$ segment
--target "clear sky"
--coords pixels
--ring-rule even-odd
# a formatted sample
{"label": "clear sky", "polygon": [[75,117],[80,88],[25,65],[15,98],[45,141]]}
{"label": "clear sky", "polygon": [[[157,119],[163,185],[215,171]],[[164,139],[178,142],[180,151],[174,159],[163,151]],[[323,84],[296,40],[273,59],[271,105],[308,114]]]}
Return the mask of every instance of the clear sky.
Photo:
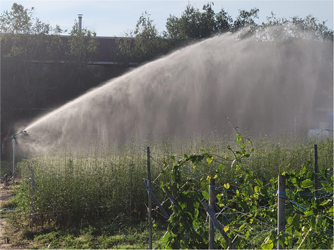
{"label": "clear sky", "polygon": [[50,23],[52,26],[59,25],[62,29],[70,31],[79,13],[83,15],[83,27],[96,32],[98,36],[124,36],[124,31],[129,31],[134,29],[137,21],[143,12],[147,11],[156,25],[158,31],[162,32],[165,28],[166,21],[170,14],[180,17],[186,6],[189,3],[201,9],[203,5],[209,2],[214,2],[214,9],[216,13],[223,7],[234,19],[238,14],[238,10],[241,9],[249,10],[255,7],[260,9],[258,23],[265,21],[272,11],[279,17],[289,18],[295,16],[304,17],[310,14],[314,16],[320,21],[327,21],[327,26],[333,30],[333,0],[322,1],[318,0],[308,1],[309,0],[290,1],[276,0],[256,1],[246,0],[242,1],[236,0],[232,1],[212,0],[205,1],[187,0],[150,0],[146,1],[138,0],[125,0],[121,1],[117,0],[56,0],[43,0],[38,1],[20,0],[14,1],[10,0],[1,0],[1,13],[6,10],[9,10],[14,2],[21,4],[26,8],[35,7],[35,17],[38,17],[41,21]]}

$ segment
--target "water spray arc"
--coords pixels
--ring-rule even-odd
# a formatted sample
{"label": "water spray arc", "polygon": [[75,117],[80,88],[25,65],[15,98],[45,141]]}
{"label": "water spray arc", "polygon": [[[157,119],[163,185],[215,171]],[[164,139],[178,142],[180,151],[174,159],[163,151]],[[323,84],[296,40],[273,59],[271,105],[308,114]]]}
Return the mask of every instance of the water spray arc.
{"label": "water spray arc", "polygon": [[277,43],[273,42],[259,41],[253,37],[237,40],[234,34],[225,34],[208,39],[173,52],[169,55],[143,65],[90,91],[27,125],[25,129],[29,131],[29,137],[21,137],[17,139],[22,150],[28,149],[37,153],[52,152],[56,148],[68,147],[74,151],[88,148],[95,144],[107,145],[116,141],[121,144],[133,137],[163,138],[166,133],[171,137],[186,139],[195,135],[208,135],[215,131],[230,135],[233,131],[225,117],[228,117],[240,127],[250,132],[253,138],[260,133],[271,134],[281,134],[293,129],[296,135],[315,127],[314,121],[323,120],[325,112],[320,110],[332,111],[333,98],[321,95],[330,88],[333,74],[332,65],[333,53],[332,42],[323,42],[291,38]]}

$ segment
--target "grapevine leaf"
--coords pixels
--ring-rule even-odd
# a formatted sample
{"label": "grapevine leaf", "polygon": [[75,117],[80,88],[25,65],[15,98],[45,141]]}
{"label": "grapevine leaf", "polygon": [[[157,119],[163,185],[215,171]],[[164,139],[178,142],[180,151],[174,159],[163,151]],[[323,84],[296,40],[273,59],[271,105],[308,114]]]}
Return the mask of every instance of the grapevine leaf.
{"label": "grapevine leaf", "polygon": [[327,192],[332,192],[333,190],[333,189],[326,181],[325,183],[321,183],[321,184]]}
{"label": "grapevine leaf", "polygon": [[241,135],[237,133],[236,135],[236,139],[238,143],[240,143],[242,139],[242,136]]}
{"label": "grapevine leaf", "polygon": [[213,158],[213,156],[209,157],[207,157],[206,160],[209,164],[212,162]]}
{"label": "grapevine leaf", "polygon": [[247,158],[250,157],[250,154],[246,152],[242,155]]}
{"label": "grapevine leaf", "polygon": [[272,240],[268,239],[268,241],[262,244],[261,247],[263,249],[273,249],[273,247],[274,245]]}
{"label": "grapevine leaf", "polygon": [[204,190],[203,192],[202,190],[202,193],[203,197],[207,200],[209,200],[209,196],[208,192]]}
{"label": "grapevine leaf", "polygon": [[311,227],[316,230],[316,219],[313,215],[311,218]]}
{"label": "grapevine leaf", "polygon": [[295,179],[294,177],[290,179],[291,182],[295,184],[297,182],[296,177]]}
{"label": "grapevine leaf", "polygon": [[307,174],[307,178],[312,178],[313,174],[311,171],[308,171]]}
{"label": "grapevine leaf", "polygon": [[325,168],[321,168],[320,171],[321,174],[324,179],[326,179],[326,169]]}
{"label": "grapevine leaf", "polygon": [[313,181],[309,179],[304,180],[301,184],[301,187],[304,188],[309,188],[313,186]]}
{"label": "grapevine leaf", "polygon": [[253,172],[249,169],[247,167],[246,171],[248,175],[249,174],[250,177],[253,177]]}
{"label": "grapevine leaf", "polygon": [[263,186],[263,182],[259,179],[255,179],[254,181],[260,186]]}

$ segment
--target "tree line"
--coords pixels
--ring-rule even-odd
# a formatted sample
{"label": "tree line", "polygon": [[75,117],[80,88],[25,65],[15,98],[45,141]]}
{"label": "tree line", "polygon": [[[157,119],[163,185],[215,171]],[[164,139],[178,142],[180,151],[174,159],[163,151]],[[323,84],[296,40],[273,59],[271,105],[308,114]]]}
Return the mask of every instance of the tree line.
{"label": "tree line", "polygon": [[134,58],[139,62],[144,62],[167,53],[180,47],[188,45],[199,40],[229,32],[234,33],[245,30],[240,36],[240,39],[256,34],[267,31],[270,27],[275,27],[275,32],[271,34],[272,39],[278,41],[283,39],[287,35],[296,37],[301,36],[313,36],[313,38],[321,41],[328,40],[333,41],[333,31],[328,28],[325,21],[320,22],[310,14],[304,18],[296,16],[289,18],[277,18],[275,14],[271,11],[271,16],[267,17],[265,22],[258,24],[256,20],[260,11],[257,7],[249,10],[239,10],[238,16],[233,19],[223,7],[217,14],[213,9],[214,3],[208,3],[204,5],[201,10],[188,3],[180,18],[174,15],[169,15],[166,22],[166,31],[159,32],[150,16],[148,12],[143,12],[138,21],[134,30],[125,33],[126,37],[131,38],[127,40],[125,39],[119,40],[119,47],[123,56],[130,58]]}
{"label": "tree line", "polygon": [[28,9],[20,4],[14,3],[10,11],[4,11],[0,16],[1,44],[1,139],[16,132],[14,126],[19,121],[27,123],[37,116],[48,111],[77,96],[100,83],[103,79],[99,79],[93,69],[86,68],[88,63],[94,61],[98,53],[99,44],[95,33],[86,29],[79,30],[78,21],[74,23],[68,37],[59,36],[64,31],[57,25],[53,27],[34,16],[34,8]]}
{"label": "tree line", "polygon": [[[294,17],[289,19],[276,17],[273,13],[266,21],[260,24],[256,23],[260,9],[240,10],[238,16],[234,19],[222,8],[217,14],[213,9],[214,3],[205,4],[201,10],[189,4],[179,17],[171,15],[167,18],[165,31],[159,32],[149,14],[145,12],[140,16],[133,31],[127,32],[123,38],[115,38],[116,50],[109,52],[110,60],[119,63],[117,67],[106,70],[101,74],[101,70],[90,66],[96,60],[99,53],[99,41],[96,37],[96,33],[84,28],[80,30],[77,20],[70,31],[64,31],[57,25],[53,27],[34,16],[34,8],[28,9],[20,4],[14,3],[10,11],[5,11],[0,15],[1,47],[1,139],[16,132],[14,126],[18,122],[22,121],[26,122],[78,96],[106,80],[124,73],[127,69],[129,61],[140,64],[202,39],[229,32],[234,33],[245,29],[239,38],[243,38],[264,31],[270,27],[275,27],[278,31],[271,36],[278,41],[282,36],[282,28],[289,27],[290,31],[297,33],[296,27],[300,30],[313,35],[315,39],[333,41],[333,31],[328,28],[325,22],[320,22],[311,15],[304,18]],[[68,37],[60,36],[64,32],[68,32]]]}

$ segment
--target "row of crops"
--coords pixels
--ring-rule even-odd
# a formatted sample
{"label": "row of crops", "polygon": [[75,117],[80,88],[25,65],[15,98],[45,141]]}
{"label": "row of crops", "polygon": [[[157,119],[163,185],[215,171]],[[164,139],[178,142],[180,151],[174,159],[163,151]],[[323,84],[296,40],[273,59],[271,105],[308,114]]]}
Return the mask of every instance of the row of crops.
{"label": "row of crops", "polygon": [[[152,191],[169,214],[175,213],[175,209],[162,189],[162,185],[173,186],[176,182],[172,183],[171,171],[177,164],[181,175],[178,185],[195,193],[200,201],[205,198],[209,178],[216,178],[217,204],[220,209],[224,209],[226,217],[220,217],[232,239],[236,238],[239,248],[260,247],[265,241],[269,247],[281,238],[274,237],[276,206],[276,182],[277,174],[287,173],[297,180],[290,192],[297,192],[298,187],[306,178],[312,181],[314,152],[313,146],[316,142],[318,146],[318,166],[324,174],[321,181],[330,185],[320,189],[326,197],[332,197],[332,193],[328,192],[333,175],[333,140],[309,141],[293,140],[284,137],[273,139],[264,137],[249,144],[243,142],[243,138],[239,138],[233,143],[225,138],[216,137],[199,140],[194,139],[187,142],[169,140],[164,142],[141,142],[136,139],[122,147],[97,145],[88,149],[74,153],[67,149],[62,149],[50,155],[22,160],[17,167],[22,179],[20,191],[17,196],[18,206],[13,220],[22,226],[28,226],[33,220],[34,226],[70,227],[90,224],[109,225],[120,212],[131,218],[134,222],[147,220],[147,193],[142,184],[147,178],[147,162],[145,148],[150,144],[151,152]],[[160,243],[162,247],[183,248],[199,247],[199,245],[191,245],[191,237],[183,240],[173,237],[182,233],[170,233]],[[300,203],[306,207],[311,207],[315,204],[321,205],[325,200],[312,197],[292,196],[288,198]],[[285,239],[289,242],[293,238],[306,236],[296,228]],[[190,155],[203,155],[202,161],[192,162]],[[153,214],[157,221],[162,218],[157,208]],[[261,237],[252,241],[247,240],[261,231]],[[183,189],[175,188],[173,195],[185,193]],[[204,210],[200,208],[199,216],[207,220]],[[197,220],[205,228],[195,230],[206,232],[207,224]],[[224,241],[217,236],[216,245],[224,245]],[[256,212],[260,207],[267,211],[264,215]],[[262,224],[264,220],[271,223],[266,230]],[[313,188],[309,187],[302,192],[313,193]],[[261,194],[253,195],[255,186]],[[203,232],[203,240],[201,244],[205,244],[207,238]],[[178,246],[172,242],[186,242]],[[326,223],[326,236],[330,233]],[[196,199],[192,199],[195,207],[197,206]],[[332,215],[326,214],[329,222]],[[320,217],[315,217],[316,222],[320,221]],[[332,206],[332,202],[328,202],[326,206]],[[295,213],[293,205],[290,213]],[[254,217],[251,224],[249,216]],[[263,221],[256,225],[254,221]],[[178,220],[183,218],[174,219],[174,224]],[[183,164],[178,165],[179,159]],[[253,204],[248,204],[250,199]],[[193,217],[191,221],[196,221]]]}

